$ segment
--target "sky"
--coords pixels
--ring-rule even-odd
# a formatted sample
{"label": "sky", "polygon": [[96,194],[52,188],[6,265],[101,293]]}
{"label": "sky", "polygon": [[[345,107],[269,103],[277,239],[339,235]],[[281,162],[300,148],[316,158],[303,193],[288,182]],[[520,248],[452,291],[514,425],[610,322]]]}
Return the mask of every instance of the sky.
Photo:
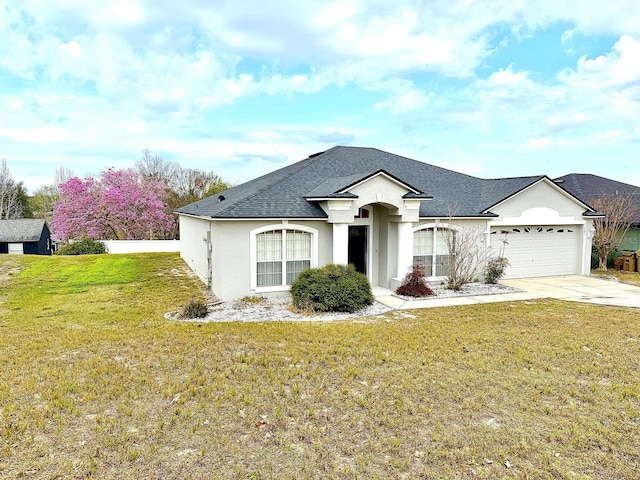
{"label": "sky", "polygon": [[23,182],[31,194],[41,186],[53,184],[56,170],[64,167],[80,177],[97,176],[107,168],[133,168],[145,149],[182,167],[215,172],[229,182],[243,182],[337,145],[373,147],[483,178],[591,173],[640,186],[640,4],[635,0],[513,0],[393,0],[265,0],[261,1],[217,0],[0,0],[0,153],[15,180]]}

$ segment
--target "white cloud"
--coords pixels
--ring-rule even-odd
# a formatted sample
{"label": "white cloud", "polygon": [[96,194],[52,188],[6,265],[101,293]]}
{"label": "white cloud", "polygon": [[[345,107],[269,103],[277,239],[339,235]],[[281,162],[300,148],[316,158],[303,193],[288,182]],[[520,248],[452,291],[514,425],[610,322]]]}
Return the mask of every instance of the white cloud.
{"label": "white cloud", "polygon": [[0,127],[0,137],[5,137],[12,140],[22,142],[34,143],[57,142],[61,142],[67,139],[67,133],[64,129],[57,127],[34,128],[30,129],[20,129]]}
{"label": "white cloud", "polygon": [[[497,148],[512,152],[517,148],[551,151],[558,146],[625,141],[637,137],[640,123],[640,12],[635,1],[619,1],[614,4],[585,0],[578,9],[570,2],[543,0],[535,4],[499,0],[430,2],[366,0],[338,0],[327,2],[272,1],[246,5],[235,0],[219,0],[213,8],[206,0],[163,1],[29,0],[18,2],[0,1],[0,80],[7,79],[0,97],[0,131],[7,143],[0,145],[2,155],[22,159],[17,143],[56,142],[54,153],[62,158],[94,149],[135,155],[143,147],[157,148],[195,162],[217,157],[237,160],[237,151],[256,158],[260,152],[284,162],[327,148],[327,142],[313,139],[341,138],[373,141],[382,148],[409,148],[386,132],[416,129],[407,142],[437,143],[440,135],[453,144],[464,142],[495,150],[483,152],[487,160]],[[584,57],[551,82],[543,83],[535,72],[509,65],[480,80],[473,76],[499,40],[491,37],[493,26],[504,26],[534,39],[538,30],[559,22],[569,24],[562,37],[563,46],[570,48],[572,36],[604,33],[621,37],[611,51],[598,57]],[[227,119],[228,112],[242,111],[252,99],[257,99],[268,127],[251,124],[253,111],[246,109],[246,121]],[[318,95],[327,91],[354,97],[354,111],[348,111]],[[282,111],[300,123],[283,128]],[[244,131],[239,140],[225,138],[231,129]],[[306,115],[299,114],[299,105],[307,100],[312,107]],[[210,135],[216,139],[199,139],[198,134]],[[470,161],[463,151],[458,158]],[[371,115],[378,124],[368,124]]]}
{"label": "white cloud", "polygon": [[381,102],[378,102],[373,106],[377,109],[386,109],[395,114],[400,114],[422,109],[429,103],[430,96],[421,90],[411,89],[396,92],[393,96]]}

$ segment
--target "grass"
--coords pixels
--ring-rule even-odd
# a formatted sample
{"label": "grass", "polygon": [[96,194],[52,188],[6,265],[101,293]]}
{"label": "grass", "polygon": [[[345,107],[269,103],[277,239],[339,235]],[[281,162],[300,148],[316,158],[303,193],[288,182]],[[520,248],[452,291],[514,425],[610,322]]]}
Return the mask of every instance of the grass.
{"label": "grass", "polygon": [[[640,273],[636,272],[621,271],[617,270],[609,269],[603,274],[612,276],[618,279],[622,283],[628,284],[636,286],[640,286]],[[592,273],[596,275],[604,273],[598,270],[594,270]]]}
{"label": "grass", "polygon": [[363,320],[328,323],[183,323],[164,320],[163,315],[201,294],[199,282],[188,276],[176,254],[72,257],[8,257],[0,307],[0,478],[234,478],[245,479],[298,478],[509,478],[634,479],[640,477],[640,311],[548,300],[397,312]]}

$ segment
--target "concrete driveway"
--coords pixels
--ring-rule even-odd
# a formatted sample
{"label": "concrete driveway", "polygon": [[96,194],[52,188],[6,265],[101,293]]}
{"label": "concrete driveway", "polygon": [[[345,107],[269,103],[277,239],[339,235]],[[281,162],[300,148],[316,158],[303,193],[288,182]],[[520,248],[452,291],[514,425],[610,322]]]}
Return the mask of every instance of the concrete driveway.
{"label": "concrete driveway", "polygon": [[609,281],[594,277],[573,275],[569,276],[541,277],[536,278],[505,280],[501,281],[502,284],[516,288],[528,294],[530,298],[554,298],[571,301],[614,306],[619,306],[640,308],[640,287]]}
{"label": "concrete driveway", "polygon": [[543,277],[523,279],[504,280],[499,283],[515,288],[519,291],[501,294],[469,296],[442,298],[435,297],[409,301],[393,295],[391,291],[375,286],[373,290],[377,301],[397,310],[440,307],[536,299],[541,298],[554,298],[564,300],[604,305],[640,308],[640,287],[633,286],[593,277],[573,275],[567,276]]}

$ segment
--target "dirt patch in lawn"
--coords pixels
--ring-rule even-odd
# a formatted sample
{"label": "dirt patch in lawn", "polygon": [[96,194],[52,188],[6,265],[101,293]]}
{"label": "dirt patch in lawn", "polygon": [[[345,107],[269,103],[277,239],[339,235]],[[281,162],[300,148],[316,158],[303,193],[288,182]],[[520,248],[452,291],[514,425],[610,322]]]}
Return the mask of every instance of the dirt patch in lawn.
{"label": "dirt patch in lawn", "polygon": [[15,261],[11,260],[4,260],[0,265],[0,285],[4,285],[8,283],[14,275],[20,272],[20,266]]}

